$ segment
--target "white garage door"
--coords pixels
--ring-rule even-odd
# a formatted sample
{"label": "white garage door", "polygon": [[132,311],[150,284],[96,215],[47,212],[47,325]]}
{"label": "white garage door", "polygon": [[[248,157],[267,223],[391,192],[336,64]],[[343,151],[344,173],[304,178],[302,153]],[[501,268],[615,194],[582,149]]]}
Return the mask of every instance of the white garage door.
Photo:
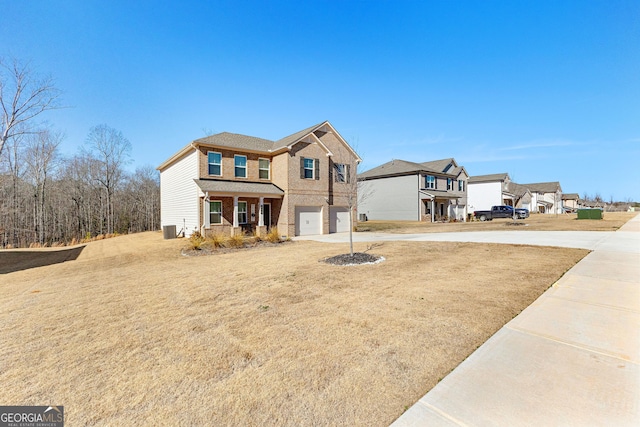
{"label": "white garage door", "polygon": [[296,222],[296,235],[298,236],[322,234],[322,218],[321,207],[311,206],[298,206],[295,208]]}
{"label": "white garage door", "polygon": [[349,232],[349,212],[348,208],[344,207],[330,207],[330,233]]}

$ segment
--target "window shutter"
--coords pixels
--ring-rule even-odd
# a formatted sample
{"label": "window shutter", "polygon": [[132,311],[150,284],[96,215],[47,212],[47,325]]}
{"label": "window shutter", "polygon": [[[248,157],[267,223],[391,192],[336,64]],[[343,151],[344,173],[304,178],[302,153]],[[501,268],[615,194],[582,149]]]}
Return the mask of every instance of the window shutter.
{"label": "window shutter", "polygon": [[320,179],[320,164],[319,159],[314,159],[315,171],[315,179],[318,180]]}
{"label": "window shutter", "polygon": [[347,164],[346,167],[346,183],[350,183],[350,166],[352,165]]}
{"label": "window shutter", "polygon": [[303,179],[305,178],[304,167],[304,163],[305,159],[306,158],[302,157],[300,159],[300,178]]}
{"label": "window shutter", "polygon": [[337,182],[337,179],[338,175],[336,169],[335,171],[336,165],[333,161],[330,160],[329,163],[329,181],[332,182]]}

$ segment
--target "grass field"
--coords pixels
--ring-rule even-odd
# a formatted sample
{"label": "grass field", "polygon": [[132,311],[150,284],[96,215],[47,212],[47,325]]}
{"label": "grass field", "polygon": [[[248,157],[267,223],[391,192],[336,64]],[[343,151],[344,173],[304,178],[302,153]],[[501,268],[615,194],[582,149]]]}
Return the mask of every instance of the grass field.
{"label": "grass field", "polygon": [[247,249],[232,253],[187,258],[180,253],[184,240],[162,240],[162,233],[143,233],[89,243],[75,261],[0,274],[0,327],[4,343],[0,348],[0,403],[24,405],[64,405],[68,425],[340,425],[387,426],[495,332],[527,306],[588,252],[583,250],[519,246],[417,242],[388,242],[372,251],[387,258],[382,264],[354,267],[337,267],[318,262],[325,257],[343,253],[347,246],[293,241],[276,247]]}
{"label": "grass field", "polygon": [[418,233],[441,232],[480,231],[500,230],[511,229],[521,231],[615,231],[639,213],[636,212],[605,212],[603,220],[577,220],[577,214],[550,215],[532,214],[529,218],[515,221],[523,225],[513,226],[513,219],[499,219],[483,222],[478,221],[449,223],[436,223],[412,221],[375,221],[359,222],[358,231],[379,231],[393,233]]}

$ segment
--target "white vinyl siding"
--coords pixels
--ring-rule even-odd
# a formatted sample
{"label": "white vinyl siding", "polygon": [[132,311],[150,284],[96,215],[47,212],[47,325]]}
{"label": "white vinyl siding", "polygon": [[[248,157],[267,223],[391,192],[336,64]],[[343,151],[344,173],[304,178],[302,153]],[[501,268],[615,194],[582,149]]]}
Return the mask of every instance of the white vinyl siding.
{"label": "white vinyl siding", "polygon": [[358,204],[358,214],[366,214],[369,220],[403,220],[420,221],[420,195],[419,190],[421,183],[421,178],[418,174],[417,175],[404,176],[369,180],[361,182],[357,191],[362,194],[367,194],[366,198]]}
{"label": "white vinyl siding", "polygon": [[160,173],[161,213],[161,226],[175,225],[177,234],[186,226],[185,235],[190,236],[193,231],[199,230],[199,190],[194,181],[198,176],[197,152],[194,150],[165,169]]}
{"label": "white vinyl siding", "polygon": [[492,206],[503,204],[502,195],[502,183],[498,181],[494,182],[476,183],[467,183],[467,202],[469,213],[479,210],[490,210]]}

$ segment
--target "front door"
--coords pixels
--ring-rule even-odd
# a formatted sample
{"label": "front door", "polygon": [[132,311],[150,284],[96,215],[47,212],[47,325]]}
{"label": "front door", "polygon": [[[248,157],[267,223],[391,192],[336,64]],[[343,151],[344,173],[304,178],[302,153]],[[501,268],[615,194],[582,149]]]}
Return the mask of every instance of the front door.
{"label": "front door", "polygon": [[271,226],[271,205],[270,203],[266,203],[264,204],[263,205],[263,214],[264,224],[267,228],[268,230]]}

